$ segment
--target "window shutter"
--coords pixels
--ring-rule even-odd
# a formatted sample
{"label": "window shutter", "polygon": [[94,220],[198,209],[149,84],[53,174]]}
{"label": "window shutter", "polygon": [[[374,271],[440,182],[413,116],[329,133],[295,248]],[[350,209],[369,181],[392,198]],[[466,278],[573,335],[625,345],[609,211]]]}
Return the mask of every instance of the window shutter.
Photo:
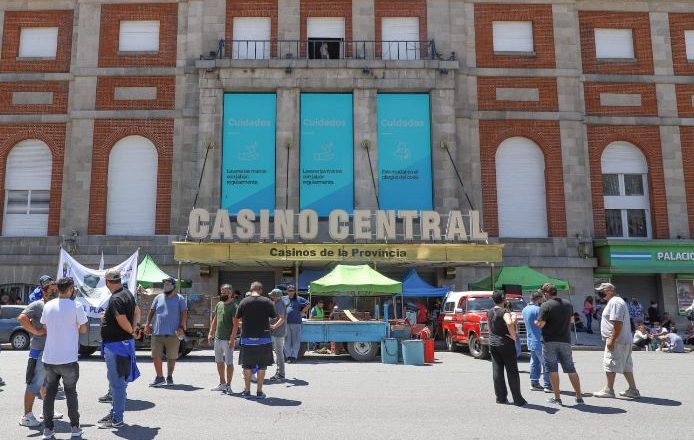
{"label": "window shutter", "polygon": [[239,17],[233,19],[233,36],[232,57],[235,59],[270,59],[271,19],[268,17]]}
{"label": "window shutter", "polygon": [[19,57],[26,58],[56,58],[57,49],[58,27],[39,27],[37,28],[21,28],[20,34]]}
{"label": "window shutter", "polygon": [[595,38],[596,58],[601,59],[635,59],[632,30],[630,29],[594,29]]}
{"label": "window shutter", "polygon": [[12,148],[7,159],[5,181],[5,203],[3,227],[3,236],[43,236],[47,234],[48,220],[48,195],[50,190],[52,170],[52,155],[48,146],[43,142],[36,140],[27,140],[19,143]]}
{"label": "window shutter", "polygon": [[685,37],[686,55],[688,60],[693,61],[694,61],[694,30],[688,30],[684,33]]}
{"label": "window shutter", "polygon": [[530,53],[534,52],[533,27],[532,22],[500,21],[493,21],[493,46],[494,52],[513,52]]}
{"label": "window shutter", "polygon": [[382,42],[382,58],[386,60],[415,60],[420,58],[420,52],[419,17],[402,17],[400,18],[383,18],[381,38]]}
{"label": "window shutter", "polygon": [[160,21],[120,21],[119,47],[119,51],[124,52],[159,52]]}
{"label": "window shutter", "polygon": [[343,17],[327,17],[325,18],[307,18],[307,39],[315,38],[317,39],[326,38],[345,39],[345,22]]}
{"label": "window shutter", "polygon": [[603,152],[601,159],[602,174],[644,174],[648,173],[648,166],[645,158],[639,149],[630,143],[624,142],[616,142],[609,145]]}
{"label": "window shutter", "polygon": [[539,238],[548,236],[546,197],[545,180],[544,174],[545,168],[543,153],[536,144],[526,138],[511,138],[504,141],[499,147],[496,154],[496,170],[499,236],[503,237],[526,238]]}
{"label": "window shutter", "polygon": [[131,136],[122,139],[112,148],[109,159],[107,191],[107,211],[106,234],[111,235],[153,235],[155,231],[155,220],[157,185],[158,160],[156,148],[148,139],[140,136]]}

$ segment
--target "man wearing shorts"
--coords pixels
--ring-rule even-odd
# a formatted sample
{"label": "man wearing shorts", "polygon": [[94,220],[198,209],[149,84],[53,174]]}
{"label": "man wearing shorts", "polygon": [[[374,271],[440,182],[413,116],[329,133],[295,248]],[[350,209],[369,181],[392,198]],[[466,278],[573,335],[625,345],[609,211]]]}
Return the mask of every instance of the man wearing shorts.
{"label": "man wearing shorts", "polygon": [[214,391],[220,391],[226,394],[231,394],[231,384],[234,369],[233,364],[233,350],[231,347],[230,341],[236,338],[236,333],[232,334],[233,320],[238,306],[234,301],[232,286],[228,284],[223,284],[220,289],[220,301],[216,304],[213,315],[208,336],[208,342],[213,343],[215,360],[219,377],[219,385],[211,390]]}
{"label": "man wearing shorts", "polygon": [[632,349],[632,336],[629,311],[627,304],[621,297],[617,295],[615,286],[610,283],[603,283],[596,289],[599,296],[608,301],[603,311],[601,321],[601,334],[605,344],[603,366],[606,373],[606,386],[600,391],[593,393],[593,397],[608,398],[615,398],[614,384],[617,373],[623,374],[629,385],[628,389],[619,393],[620,396],[635,399],[639,398],[640,394],[636,386],[633,374]]}
{"label": "man wearing shorts", "polygon": [[[184,298],[176,292],[176,279],[169,277],[162,281],[164,293],[157,296],[154,300],[146,320],[145,333],[152,334],[151,343],[152,358],[155,369],[156,377],[149,387],[173,386],[174,382],[172,377],[179,351],[180,339],[184,336],[187,317],[187,304]],[[162,358],[166,350],[167,364],[167,375],[165,380],[163,373]],[[153,326],[151,324],[154,317]]]}
{"label": "man wearing shorts", "polygon": [[[245,297],[238,306],[233,323],[232,334],[237,334],[239,327],[242,323],[239,362],[243,369],[244,377],[244,390],[240,395],[248,400],[252,398],[250,389],[252,370],[257,367],[257,399],[263,399],[267,396],[262,392],[263,383],[267,367],[273,364],[273,353],[271,333],[277,327],[277,323],[270,325],[270,319],[278,318],[273,302],[260,294],[258,290],[253,290],[250,296]],[[230,340],[230,345],[233,351],[235,340]]]}
{"label": "man wearing shorts", "polygon": [[545,370],[548,371],[554,397],[549,398],[548,402],[562,406],[559,383],[558,366],[561,362],[563,372],[568,375],[576,396],[576,405],[584,405],[580,384],[580,380],[575,368],[572,356],[570,326],[573,313],[573,307],[569,302],[557,297],[557,289],[552,283],[545,283],[540,290],[545,296],[547,300],[541,305],[539,316],[535,322],[542,330],[542,339]]}
{"label": "man wearing shorts", "polygon": [[[20,420],[19,425],[29,427],[38,427],[40,423],[33,414],[33,406],[36,396],[45,396],[45,385],[46,373],[43,365],[42,358],[46,337],[46,330],[40,321],[43,312],[44,304],[58,296],[57,284],[48,276],[40,278],[41,295],[39,299],[30,303],[18,317],[19,322],[25,330],[31,334],[29,356],[26,373],[26,387],[24,397],[24,415]],[[62,414],[54,412],[54,419],[63,418]]]}

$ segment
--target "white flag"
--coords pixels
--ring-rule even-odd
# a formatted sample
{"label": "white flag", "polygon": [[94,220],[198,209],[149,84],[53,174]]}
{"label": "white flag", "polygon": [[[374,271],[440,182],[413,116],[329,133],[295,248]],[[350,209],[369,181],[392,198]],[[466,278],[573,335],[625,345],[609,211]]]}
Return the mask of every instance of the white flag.
{"label": "white flag", "polygon": [[[78,262],[67,252],[61,248],[57,275],[57,279],[69,276],[74,280],[77,294],[75,300],[83,306],[88,317],[99,318],[105,307],[110,296],[110,291],[106,288],[104,278],[105,270],[96,270],[87,268]],[[137,285],[138,250],[126,260],[112,269],[120,270],[122,285],[135,294]]]}
{"label": "white flag", "polygon": [[104,269],[104,259],[103,252],[102,250],[101,255],[100,262],[98,270],[101,271],[105,270]]}

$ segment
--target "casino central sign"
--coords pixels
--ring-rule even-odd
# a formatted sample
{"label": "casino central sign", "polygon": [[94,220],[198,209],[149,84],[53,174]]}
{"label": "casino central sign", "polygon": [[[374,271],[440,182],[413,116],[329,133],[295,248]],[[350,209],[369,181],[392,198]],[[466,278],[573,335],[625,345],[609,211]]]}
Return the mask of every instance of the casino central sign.
{"label": "casino central sign", "polygon": [[[329,237],[336,242],[344,242],[351,239],[360,241],[393,242],[404,241],[447,242],[486,241],[489,235],[481,229],[479,212],[452,210],[445,216],[436,211],[396,210],[354,210],[351,216],[347,211],[338,209],[330,212],[327,223]],[[309,209],[299,211],[278,209],[270,216],[270,210],[260,210],[258,214],[249,209],[242,209],[237,212],[234,223],[226,209],[218,209],[213,218],[210,212],[204,209],[196,208],[191,211],[189,217],[189,238],[196,240],[269,240],[289,242],[296,241],[310,242],[315,240],[325,222],[321,222],[316,211]]]}

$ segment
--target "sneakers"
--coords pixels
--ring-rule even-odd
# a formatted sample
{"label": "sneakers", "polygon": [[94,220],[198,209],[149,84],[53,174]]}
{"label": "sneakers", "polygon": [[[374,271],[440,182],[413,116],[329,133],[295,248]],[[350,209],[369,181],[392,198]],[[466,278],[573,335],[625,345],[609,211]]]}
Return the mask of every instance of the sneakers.
{"label": "sneakers", "polygon": [[79,426],[72,426],[71,429],[71,437],[81,437],[83,433],[81,427]]}
{"label": "sneakers", "polygon": [[577,397],[575,400],[575,404],[578,406],[584,405],[585,404],[585,400],[584,402],[583,398]]}
{"label": "sneakers", "polygon": [[547,403],[554,404],[559,406],[563,406],[562,400],[560,399],[556,399],[555,397],[551,397],[547,399]]}
{"label": "sneakers", "polygon": [[257,392],[256,399],[259,400],[263,400],[267,398],[266,394],[263,392],[259,392],[261,391]]}
{"label": "sneakers", "polygon": [[269,381],[276,382],[281,382],[285,380],[285,376],[279,375],[280,374],[276,374],[270,378]]}
{"label": "sneakers", "polygon": [[19,425],[27,427],[36,427],[40,425],[41,423],[35,417],[32,412],[29,412],[20,419],[19,424]]}
{"label": "sneakers", "polygon": [[217,387],[211,389],[211,391],[217,391],[226,392],[228,388],[228,385],[220,383]]}
{"label": "sneakers", "polygon": [[641,397],[638,389],[634,389],[630,388],[626,390],[618,393],[620,396],[629,398],[633,399],[637,399]]}
{"label": "sneakers", "polygon": [[613,390],[605,388],[601,390],[593,393],[593,397],[600,398],[615,398],[615,394]]}
{"label": "sneakers", "polygon": [[43,440],[47,440],[54,439],[54,431],[50,429],[46,428],[44,428],[42,438]]}
{"label": "sneakers", "polygon": [[543,392],[548,394],[553,393],[553,389],[550,387],[544,387],[543,390]]}
{"label": "sneakers", "polygon": [[4,386],[6,385],[5,381],[1,378],[0,379],[0,386]]}
{"label": "sneakers", "polygon": [[123,421],[114,421],[112,415],[110,414],[108,415],[97,422],[97,427],[100,429],[105,429],[118,428],[123,426],[124,425]]}
{"label": "sneakers", "polygon": [[102,403],[111,403],[112,401],[112,396],[110,392],[98,398],[98,401]]}
{"label": "sneakers", "polygon": [[[55,411],[54,412],[53,418],[54,420],[58,419],[62,419],[64,416],[62,413]],[[44,418],[43,414],[39,417],[43,420]]]}
{"label": "sneakers", "polygon": [[164,377],[155,377],[155,379],[148,385],[151,387],[161,387],[166,385],[166,381]]}
{"label": "sneakers", "polygon": [[251,395],[250,391],[244,391],[239,395],[242,397],[246,399],[252,399],[252,393]]}
{"label": "sneakers", "polygon": [[231,395],[233,395],[233,392],[230,386],[231,385],[227,385],[225,390],[222,391],[222,394]]}
{"label": "sneakers", "polygon": [[166,386],[173,386],[174,384],[173,378],[170,374],[166,379]]}
{"label": "sneakers", "polygon": [[539,383],[535,383],[530,385],[530,390],[533,391],[543,391],[544,389]]}

